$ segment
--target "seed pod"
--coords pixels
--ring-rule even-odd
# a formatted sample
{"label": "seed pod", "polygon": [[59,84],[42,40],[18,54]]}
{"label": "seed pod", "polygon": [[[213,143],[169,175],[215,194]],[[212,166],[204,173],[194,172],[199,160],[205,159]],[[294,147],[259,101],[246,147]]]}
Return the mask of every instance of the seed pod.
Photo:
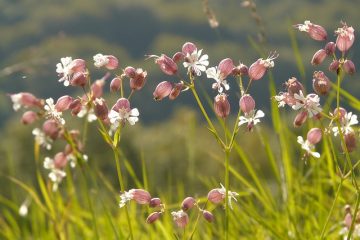
{"label": "seed pod", "polygon": [[315,54],[314,54],[312,59],[311,62],[312,65],[318,65],[322,63],[325,59],[327,55],[325,50],[323,49],[318,50]]}
{"label": "seed pod", "polygon": [[220,94],[216,96],[214,102],[214,110],[217,116],[222,118],[226,118],[230,113],[230,104],[227,98],[226,94]]}
{"label": "seed pod", "polygon": [[314,77],[313,82],[313,88],[316,93],[320,95],[327,95],[329,92],[331,88],[331,84],[329,79],[328,78],[322,71],[317,71],[319,72],[314,72],[313,77]]}

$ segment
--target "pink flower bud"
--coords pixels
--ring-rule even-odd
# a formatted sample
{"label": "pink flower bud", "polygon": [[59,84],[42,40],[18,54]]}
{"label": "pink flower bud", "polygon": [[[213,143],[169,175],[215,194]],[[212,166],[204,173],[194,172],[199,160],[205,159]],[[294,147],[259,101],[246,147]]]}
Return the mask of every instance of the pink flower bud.
{"label": "pink flower bud", "polygon": [[61,169],[65,167],[67,163],[68,160],[66,155],[62,152],[57,153],[54,157],[54,162],[55,168]]}
{"label": "pink flower bud", "polygon": [[343,26],[335,31],[335,34],[337,34],[336,45],[338,49],[342,52],[346,52],[353,44],[355,39],[353,27],[348,27],[346,23],[342,23]]}
{"label": "pink flower bud", "polygon": [[134,78],[136,74],[136,69],[133,67],[129,66],[124,69],[124,74],[129,78]]}
{"label": "pink flower bud", "polygon": [[110,84],[110,90],[113,91],[119,91],[121,87],[121,82],[122,82],[121,78],[117,77],[113,79]]}
{"label": "pink flower bud", "polygon": [[67,95],[60,97],[57,101],[55,105],[55,108],[58,112],[62,112],[69,109],[70,104],[72,103],[73,99],[71,96]]}
{"label": "pink flower bud", "polygon": [[176,63],[169,57],[164,54],[163,53],[160,57],[156,58],[155,63],[159,65],[162,72],[168,75],[174,75],[177,73],[178,69],[178,67]]}
{"label": "pink flower bud", "polygon": [[128,99],[124,98],[119,98],[121,99],[118,99],[114,106],[113,105],[112,110],[116,111],[117,112],[121,111],[119,110],[124,110],[128,111],[132,110],[130,108],[130,103]]}
{"label": "pink flower bud", "polygon": [[327,33],[325,29],[322,26],[314,24],[307,20],[307,21],[304,22],[304,24],[298,24],[294,26],[301,31],[307,32],[309,36],[313,39],[317,41],[322,41],[327,39]]}
{"label": "pink flower bud", "polygon": [[105,66],[107,69],[112,70],[116,69],[117,68],[119,63],[117,58],[115,56],[111,55],[107,55],[108,62]]}
{"label": "pink flower bud", "polygon": [[352,222],[352,218],[351,211],[347,212],[346,213],[344,219],[344,224],[347,228],[348,229],[352,228],[351,227]]}
{"label": "pink flower bud", "polygon": [[108,108],[106,103],[104,99],[102,98],[98,98],[94,100],[94,112],[97,117],[102,120],[106,119],[108,116]]}
{"label": "pink flower bud", "polygon": [[160,198],[152,198],[149,203],[149,207],[156,208],[154,207],[159,207],[162,203]]}
{"label": "pink flower bud", "polygon": [[51,119],[49,119],[43,123],[42,129],[45,134],[46,135],[50,137],[50,138],[54,140],[58,138],[60,130],[60,128],[58,124],[55,120]]}
{"label": "pink flower bud", "polygon": [[189,219],[188,214],[185,212],[181,210],[177,212],[172,212],[173,219],[178,227],[182,228],[186,227],[187,223],[188,225]]}
{"label": "pink flower bud", "polygon": [[304,92],[304,88],[302,84],[294,77],[293,77],[289,79],[288,80],[285,84],[285,86],[289,94],[293,96],[295,93],[298,94],[300,93],[300,91]]}
{"label": "pink flower bud", "polygon": [[212,222],[214,221],[214,217],[212,213],[208,211],[204,210],[202,213],[205,220],[211,223]]}
{"label": "pink flower bud", "polygon": [[180,52],[177,52],[173,55],[172,60],[176,63],[180,61],[184,60],[185,56],[184,57],[184,53]]}
{"label": "pink flower bud", "polygon": [[298,113],[295,118],[293,123],[294,127],[299,127],[303,125],[307,119],[308,113],[307,111],[302,111]]}
{"label": "pink flower bud", "polygon": [[325,48],[324,48],[327,55],[328,56],[330,56],[334,54],[336,49],[336,44],[333,42],[328,42],[325,46]]}
{"label": "pink flower bud", "polygon": [[132,189],[131,192],[133,196],[133,198],[132,199],[136,201],[139,204],[149,204],[151,199],[151,197],[150,193],[142,189]]}
{"label": "pink flower bud", "polygon": [[71,109],[71,113],[72,115],[76,115],[80,112],[82,107],[81,101],[80,99],[76,99],[69,105],[69,109]]}
{"label": "pink flower bud", "polygon": [[223,199],[224,195],[220,192],[219,191],[218,189],[212,189],[208,194],[208,196],[207,197],[209,201],[215,204],[218,204],[223,201]]}
{"label": "pink flower bud", "polygon": [[196,45],[190,42],[186,42],[182,47],[182,53],[185,55],[193,53],[196,49],[197,51],[197,49]]}
{"label": "pink flower bud", "polygon": [[151,224],[160,218],[162,214],[161,212],[155,212],[151,213],[148,217],[147,216],[146,223]]}
{"label": "pink flower bud", "polygon": [[36,113],[32,111],[29,111],[25,112],[22,116],[21,122],[25,125],[27,125],[33,123],[38,118]]}
{"label": "pink flower bud", "polygon": [[228,58],[221,60],[218,66],[218,70],[219,70],[221,74],[221,78],[224,79],[229,75],[231,74],[234,67],[234,65],[232,59]]}
{"label": "pink flower bud", "polygon": [[21,93],[14,94],[10,94],[10,97],[13,103],[13,109],[16,111],[20,109],[22,107],[36,107],[34,106],[42,107],[42,105],[41,100],[37,99],[33,94],[25,92],[19,92]]}
{"label": "pink flower bud", "polygon": [[312,59],[311,62],[312,65],[318,65],[322,63],[326,57],[327,55],[325,50],[323,49],[318,50],[315,54],[314,54]]}
{"label": "pink flower bud", "polygon": [[314,79],[313,80],[313,88],[316,93],[320,95],[326,95],[329,93],[331,86],[330,80],[328,78],[322,71],[315,71],[313,75]]}
{"label": "pink flower bud", "polygon": [[140,90],[144,85],[146,81],[147,73],[148,72],[144,71],[140,68],[138,68],[135,72],[135,76],[132,78],[130,78],[130,88],[133,90]]}
{"label": "pink flower bud", "polygon": [[314,145],[318,143],[318,141],[319,143],[322,137],[322,133],[321,129],[317,128],[312,128],[312,130],[311,128],[307,134],[307,139],[310,143]]}
{"label": "pink flower bud", "polygon": [[340,64],[338,60],[333,60],[331,64],[329,66],[329,71],[332,71],[337,72],[339,68]]}
{"label": "pink flower bud", "polygon": [[262,78],[265,74],[267,70],[268,69],[274,67],[274,61],[272,61],[278,57],[278,54],[274,53],[271,55],[266,59],[265,60],[261,58],[259,59],[250,66],[248,70],[248,74],[251,80],[258,80]]}
{"label": "pink flower bud", "polygon": [[352,75],[356,72],[355,66],[353,62],[350,60],[345,60],[343,67],[344,67],[344,70],[347,74]]}
{"label": "pink flower bud", "polygon": [[184,85],[181,81],[180,83],[176,83],[172,90],[171,91],[169,95],[169,99],[172,100],[176,99],[178,97],[182,90]]}
{"label": "pink flower bud", "polygon": [[84,87],[87,83],[88,80],[87,77],[86,73],[82,72],[76,72],[72,77],[70,81],[70,84],[73,86],[77,86]]}
{"label": "pink flower bud", "polygon": [[240,99],[239,104],[240,108],[243,112],[244,113],[248,114],[249,113],[255,109],[255,101],[252,97],[252,96],[248,94],[244,94]]}
{"label": "pink flower bud", "polygon": [[186,211],[190,209],[195,205],[196,205],[196,200],[192,197],[188,197],[184,199],[182,203],[181,207],[183,211]]}
{"label": "pink flower bud", "polygon": [[225,94],[219,94],[215,97],[214,104],[214,110],[217,116],[222,118],[226,118],[230,113],[230,104],[227,98],[227,95]]}
{"label": "pink flower bud", "polygon": [[92,97],[93,99],[100,98],[103,94],[103,88],[105,84],[105,80],[103,79],[99,79],[101,80],[96,80],[91,86]]}
{"label": "pink flower bud", "polygon": [[232,73],[235,76],[244,76],[248,75],[248,67],[245,65],[241,63],[239,65],[233,68]]}
{"label": "pink flower bud", "polygon": [[167,81],[163,81],[158,84],[154,92],[153,93],[154,99],[157,101],[159,101],[166,97],[171,93],[172,89],[173,88],[171,83]]}
{"label": "pink flower bud", "polygon": [[71,62],[70,66],[71,64],[71,70],[74,72],[81,72],[85,70],[86,66],[85,64],[86,64],[85,60],[81,59],[75,59]]}
{"label": "pink flower bud", "polygon": [[348,152],[353,152],[356,148],[356,136],[354,132],[350,132],[346,134],[345,133],[344,137],[346,148]]}

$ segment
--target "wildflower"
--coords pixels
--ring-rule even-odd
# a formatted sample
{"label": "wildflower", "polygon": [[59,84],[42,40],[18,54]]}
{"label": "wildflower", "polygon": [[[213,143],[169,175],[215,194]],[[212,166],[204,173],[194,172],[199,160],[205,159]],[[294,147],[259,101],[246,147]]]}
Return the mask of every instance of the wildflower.
{"label": "wildflower", "polygon": [[302,111],[298,113],[295,118],[293,123],[294,127],[299,127],[303,125],[307,119],[308,113],[307,111]]}
{"label": "wildflower", "polygon": [[345,60],[343,65],[344,69],[345,72],[350,75],[353,75],[356,71],[354,63],[350,60]]}
{"label": "wildflower", "polygon": [[329,71],[332,71],[337,72],[339,68],[340,64],[341,63],[337,60],[333,60],[330,64],[329,67]]}
{"label": "wildflower", "polygon": [[178,227],[182,228],[186,227],[187,223],[188,225],[189,219],[188,214],[182,210],[181,210],[174,212],[176,211],[171,212],[171,214],[173,217],[173,219]]}
{"label": "wildflower", "polygon": [[162,203],[160,198],[152,198],[149,203],[149,206],[153,208],[156,207],[160,206]]}
{"label": "wildflower", "polygon": [[310,143],[314,145],[318,143],[318,141],[319,143],[322,137],[322,133],[321,129],[317,128],[313,128],[311,129],[310,129],[307,135],[307,139]]}
{"label": "wildflower", "polygon": [[206,221],[210,222],[210,223],[214,221],[214,217],[212,213],[208,211],[204,210],[203,209],[202,214],[203,216]]}
{"label": "wildflower", "polygon": [[316,115],[322,111],[323,110],[319,107],[320,105],[320,99],[318,95],[311,93],[313,94],[308,94],[306,97],[304,96],[302,91],[301,90],[299,94],[294,94],[294,98],[297,100],[296,103],[291,107],[295,110],[303,109],[307,111],[308,111],[309,117],[312,117]]}
{"label": "wildflower", "polygon": [[227,95],[225,94],[219,94],[215,97],[214,104],[214,110],[217,116],[222,118],[226,118],[230,113],[230,104],[227,98]]}
{"label": "wildflower", "polygon": [[113,126],[117,128],[121,122],[123,124],[127,121],[128,121],[130,125],[134,125],[138,120],[139,112],[137,108],[131,109],[130,108],[130,103],[128,99],[122,98],[120,98],[112,108],[108,116],[110,120],[110,123],[114,125]]}
{"label": "wildflower", "polygon": [[232,73],[232,71],[234,67],[233,62],[231,59],[227,58],[222,60],[217,67],[213,67],[209,68],[206,70],[207,78],[211,78],[215,80],[216,81],[212,86],[213,89],[218,89],[218,93],[222,93],[224,88],[227,90],[230,88],[225,78]]}
{"label": "wildflower", "polygon": [[58,122],[52,119],[48,119],[50,120],[46,120],[43,124],[42,129],[45,135],[49,137],[53,140],[57,139],[59,135],[60,129]]}
{"label": "wildflower", "polygon": [[353,44],[355,39],[354,32],[354,28],[352,27],[348,27],[346,23],[342,23],[343,26],[335,31],[336,36],[337,34],[336,44],[337,48],[342,52],[346,52]]}
{"label": "wildflower", "polygon": [[162,214],[162,212],[155,212],[151,213],[148,217],[147,216],[146,223],[151,224],[160,218]]}
{"label": "wildflower", "polygon": [[78,72],[74,73],[70,81],[70,84],[73,86],[78,86],[83,87],[87,84],[88,80],[87,77],[87,73],[83,72]]}
{"label": "wildflower", "polygon": [[292,106],[296,104],[296,99],[292,96],[294,95],[287,93],[289,92],[280,92],[279,95],[274,96],[274,98],[278,103],[278,107],[284,107],[286,105]]}
{"label": "wildflower", "polygon": [[289,94],[294,95],[296,92],[297,94],[301,91],[304,91],[304,87],[303,86],[295,77],[290,77],[286,83],[285,81],[285,86]]}
{"label": "wildflower", "polygon": [[243,112],[247,114],[254,110],[255,108],[255,101],[252,97],[252,96],[248,94],[244,94],[240,99],[239,104],[240,108]]}
{"label": "wildflower", "polygon": [[125,76],[127,76],[129,78],[134,78],[136,74],[136,69],[134,67],[130,66],[129,66],[125,68],[124,71]]}
{"label": "wildflower", "polygon": [[269,55],[267,59],[260,58],[250,66],[248,70],[248,74],[251,80],[257,80],[261,79],[269,68],[273,68],[274,66],[274,62],[273,60],[277,58],[279,55],[275,53]]}
{"label": "wildflower", "polygon": [[307,138],[304,142],[304,139],[300,136],[297,137],[297,141],[306,152],[307,155],[311,155],[316,158],[320,158],[320,154],[319,153],[314,151],[315,147],[315,143],[316,145],[321,139],[322,135],[321,130],[317,128],[314,128],[310,130],[307,135]]}
{"label": "wildflower", "polygon": [[68,109],[69,109],[69,105],[72,103],[73,99],[71,96],[67,95],[60,97],[57,101],[55,105],[55,108],[58,112],[62,112]]}
{"label": "wildflower", "polygon": [[62,82],[64,82],[64,86],[69,86],[71,77],[72,73],[73,74],[71,62],[72,62],[72,58],[70,57],[60,58],[61,63],[58,63],[56,66],[56,71],[59,75],[61,78],[57,81]]}
{"label": "wildflower", "polygon": [[209,64],[208,57],[207,53],[202,56],[201,57],[202,52],[202,48],[201,50],[197,50],[196,46],[192,43],[186,42],[183,46],[182,51],[185,56],[185,61],[183,62],[183,66],[188,69],[188,74],[191,73],[195,73],[195,75],[200,76],[202,72],[206,71],[206,68]]}
{"label": "wildflower", "polygon": [[32,134],[34,135],[35,141],[37,144],[44,147],[48,150],[50,150],[52,147],[52,139],[45,135],[45,133],[38,128],[34,128],[36,129],[33,129]]}
{"label": "wildflower", "polygon": [[91,86],[91,97],[92,99],[101,98],[103,94],[103,88],[105,84],[105,79],[109,76],[106,74],[103,78],[95,81]]}
{"label": "wildflower", "polygon": [[19,92],[21,93],[14,94],[10,94],[11,101],[13,102],[13,107],[14,111],[16,111],[23,107],[27,108],[28,107],[41,106],[41,101],[34,96],[33,94],[25,92]]}
{"label": "wildflower", "polygon": [[318,50],[315,54],[314,54],[312,59],[311,62],[312,65],[318,65],[322,63],[325,59],[327,55],[326,51],[323,49]]}
{"label": "wildflower", "polygon": [[250,113],[245,113],[244,116],[240,116],[238,126],[240,126],[246,123],[247,123],[247,127],[248,131],[251,131],[256,124],[260,122],[260,119],[258,118],[261,118],[265,116],[264,112],[262,110],[258,110],[256,111],[255,109],[249,112]]}
{"label": "wildflower", "polygon": [[44,168],[50,170],[49,176],[50,180],[53,182],[53,186],[52,190],[55,192],[56,190],[57,192],[58,186],[62,181],[65,176],[66,176],[66,172],[61,169],[56,167],[54,160],[48,157],[46,157],[43,164]]}
{"label": "wildflower", "polygon": [[163,81],[158,84],[154,92],[153,93],[154,99],[157,101],[159,101],[168,96],[171,92],[173,88],[173,87],[171,83],[167,81]]}
{"label": "wildflower", "polygon": [[[217,204],[219,203],[226,198],[226,189],[220,182],[221,188],[219,188],[213,189],[209,192],[207,197],[209,201],[214,202],[212,203]],[[233,192],[228,190],[228,205],[229,205],[231,209],[233,209],[232,204],[232,199],[236,201],[238,200],[236,198],[239,194],[235,192]]]}
{"label": "wildflower", "polygon": [[186,211],[190,209],[194,206],[196,205],[196,200],[192,197],[186,197],[183,201],[181,205],[183,207],[181,207],[183,211]]}
{"label": "wildflower", "polygon": [[104,55],[100,53],[97,53],[93,58],[95,67],[100,68],[104,66],[108,69],[111,70],[116,69],[118,66],[118,60],[115,56],[109,55]]}
{"label": "wildflower", "polygon": [[303,23],[305,24],[298,24],[293,26],[298,29],[300,31],[307,32],[309,36],[313,39],[318,41],[322,41],[327,39],[327,33],[325,29],[322,26],[311,23],[309,20],[307,20]]}
{"label": "wildflower", "polygon": [[168,75],[174,75],[177,73],[178,69],[178,67],[175,61],[171,58],[164,54],[163,54],[159,57],[154,55],[149,57],[156,57],[155,62],[157,64],[158,64],[163,73],[167,74]]}
{"label": "wildflower", "polygon": [[114,78],[113,78],[110,84],[110,89],[112,92],[119,91],[121,87],[122,79],[118,77]]}
{"label": "wildflower", "polygon": [[38,117],[36,113],[32,111],[27,111],[22,115],[21,122],[25,125],[27,125],[33,123],[36,119],[37,121]]}
{"label": "wildflower", "polygon": [[331,84],[329,78],[321,71],[315,71],[313,75],[313,88],[316,93],[322,95],[327,95],[329,92],[331,88]]}
{"label": "wildflower", "polygon": [[46,104],[44,107],[45,113],[46,118],[50,118],[55,120],[61,124],[62,125],[66,124],[65,123],[65,121],[62,117],[62,112],[59,112],[56,108],[54,104],[54,100],[51,98],[49,98],[45,100]]}
{"label": "wildflower", "polygon": [[125,206],[128,201],[134,200],[139,204],[149,204],[151,199],[151,198],[150,194],[146,191],[142,189],[132,189],[128,191],[126,191],[120,195],[120,200],[119,207],[121,208]]}
{"label": "wildflower", "polygon": [[104,99],[102,98],[96,98],[94,101],[94,113],[99,119],[104,120],[108,117],[108,108]]}
{"label": "wildflower", "polygon": [[181,80],[181,82],[175,84],[175,85],[172,89],[169,95],[169,99],[172,100],[176,99],[179,95],[183,89],[184,88],[184,84]]}
{"label": "wildflower", "polygon": [[[347,113],[339,120],[341,120],[340,123],[341,127],[340,128],[343,134],[345,135],[349,133],[354,132],[353,128],[351,126],[358,124],[358,122],[357,115],[356,115],[351,112]],[[332,129],[334,136],[337,136],[339,133],[339,128],[336,126],[335,125]]]}
{"label": "wildflower", "polygon": [[327,56],[330,56],[334,54],[336,49],[336,44],[333,42],[328,42],[325,46],[324,48]]}
{"label": "wildflower", "polygon": [[135,72],[134,77],[130,78],[130,88],[133,90],[140,90],[144,85],[146,81],[147,73],[147,72],[140,68],[137,68]]}

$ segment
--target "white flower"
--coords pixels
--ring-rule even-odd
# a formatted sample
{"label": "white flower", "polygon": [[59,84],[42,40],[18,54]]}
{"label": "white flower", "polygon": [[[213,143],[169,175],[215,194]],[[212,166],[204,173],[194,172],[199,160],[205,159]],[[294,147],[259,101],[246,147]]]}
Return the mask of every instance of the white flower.
{"label": "white flower", "polygon": [[315,148],[316,147],[307,140],[303,141],[305,140],[300,136],[297,137],[297,142],[301,145],[302,149],[303,149],[309,154],[316,158],[320,158],[320,154],[317,152],[313,151]]}
{"label": "white flower", "polygon": [[203,72],[206,71],[206,67],[209,65],[208,56],[209,55],[205,54],[202,56],[201,57],[202,50],[203,49],[199,50],[200,51],[195,50],[190,54],[191,53],[187,53],[185,57],[186,61],[183,64],[184,67],[188,69],[188,73],[192,71],[194,71],[197,76],[200,76],[202,71]]}
{"label": "white flower", "polygon": [[[343,119],[342,120],[340,126],[341,124],[341,129],[342,133],[346,135],[347,134],[353,132],[354,132],[353,128],[350,126],[358,124],[357,115],[356,115],[351,112],[345,114]],[[332,128],[332,130],[334,134],[334,136],[337,136],[339,133],[339,128],[336,126]]]}
{"label": "white flower", "polygon": [[[239,194],[235,192],[233,192],[229,190],[228,191],[228,203],[231,209],[233,209],[232,204],[232,199],[237,202],[237,201],[236,197],[240,195]],[[225,199],[226,193],[226,188],[220,183],[221,188],[218,189],[218,192],[223,195],[224,200]]]}
{"label": "white flower", "polygon": [[94,56],[93,55],[94,65],[98,68],[102,67],[108,64],[109,62],[109,58],[106,56],[102,54],[99,53]]}
{"label": "white flower", "polygon": [[82,105],[81,109],[77,115],[77,117],[82,118],[86,116],[87,117],[87,121],[89,122],[93,122],[93,121],[97,120],[97,118],[94,112],[93,108],[90,108],[90,109],[86,106]]}
{"label": "white flower", "polygon": [[212,86],[213,89],[218,89],[218,92],[221,93],[222,93],[223,89],[224,86],[225,90],[229,90],[230,87],[229,86],[226,80],[227,79],[224,79],[222,72],[217,68],[219,67],[211,67],[206,70],[207,78],[211,78],[215,80],[216,81]]}
{"label": "white flower", "polygon": [[28,213],[28,208],[31,202],[31,200],[28,196],[28,198],[26,198],[24,202],[21,205],[18,212],[21,217],[26,217]]}
{"label": "white flower", "polygon": [[307,20],[303,23],[305,24],[299,24],[295,27],[300,31],[307,32],[309,31],[309,26],[313,24],[308,20]]}
{"label": "white flower", "polygon": [[48,150],[50,150],[52,147],[52,139],[46,136],[45,133],[38,128],[34,128],[36,129],[33,129],[32,133],[34,136],[36,143],[44,147]]}
{"label": "white flower", "polygon": [[261,118],[265,116],[264,112],[261,110],[252,110],[251,112],[247,113],[246,112],[244,116],[240,116],[238,126],[240,126],[246,123],[248,124],[248,130],[250,131],[254,126],[255,125],[260,122],[260,119],[258,118]]}
{"label": "white flower", "polygon": [[58,63],[56,66],[56,71],[61,77],[59,80],[59,82],[64,82],[64,86],[69,86],[70,82],[71,76],[73,73],[72,67],[73,67],[71,63],[72,63],[72,58],[70,57],[64,57],[66,58],[61,58],[61,63]]}
{"label": "white flower", "polygon": [[17,94],[13,94],[10,96],[13,103],[13,107],[14,111],[16,111],[20,109],[22,105],[21,101],[22,95],[23,94],[19,93]]}
{"label": "white flower", "polygon": [[298,110],[302,108],[306,110],[308,113],[310,118],[316,115],[322,111],[321,107],[319,107],[320,105],[320,100],[319,96],[313,93],[307,95],[306,97],[304,96],[302,91],[300,91],[299,94],[296,93],[295,92],[294,97],[297,101],[296,102],[292,107],[294,110]]}
{"label": "white flower", "polygon": [[50,170],[50,172],[48,175],[48,176],[53,183],[53,188],[51,189],[55,192],[56,190],[57,192],[58,186],[62,181],[65,176],[66,178],[66,172],[62,170],[55,167],[55,165],[54,160],[48,157],[46,157],[43,164],[44,168]]}
{"label": "white flower", "polygon": [[134,195],[133,196],[134,189],[132,189],[128,191],[123,191],[125,192],[120,195],[120,200],[119,207],[121,208],[125,206],[127,202],[131,201],[133,199]]}
{"label": "white flower", "polygon": [[118,127],[120,122],[123,122],[128,121],[130,125],[134,125],[138,120],[139,112],[137,108],[135,108],[129,111],[130,110],[126,109],[122,108],[124,109],[119,109],[119,112],[113,110],[112,109],[108,115],[111,124],[113,124],[116,128]]}
{"label": "white flower", "polygon": [[65,123],[65,121],[62,117],[62,112],[57,111],[54,104],[54,100],[51,98],[49,98],[45,100],[46,104],[44,107],[44,109],[46,112],[45,114],[47,118],[51,118],[55,120],[61,124],[62,125],[66,124]]}
{"label": "white flower", "polygon": [[278,103],[278,107],[284,107],[286,104],[284,95],[280,94],[281,95],[277,95],[274,97],[275,99]]}

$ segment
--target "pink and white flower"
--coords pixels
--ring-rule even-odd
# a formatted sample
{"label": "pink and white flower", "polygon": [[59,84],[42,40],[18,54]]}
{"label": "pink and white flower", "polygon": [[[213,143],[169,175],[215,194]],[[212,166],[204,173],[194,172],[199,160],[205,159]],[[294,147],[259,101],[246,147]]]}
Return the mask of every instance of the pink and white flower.
{"label": "pink and white flower", "polygon": [[45,100],[46,104],[44,107],[45,113],[46,118],[50,119],[54,119],[55,120],[62,125],[66,124],[65,123],[65,121],[62,117],[62,112],[58,111],[55,106],[54,101],[52,98],[49,98]]}
{"label": "pink and white flower", "polygon": [[[358,124],[358,122],[357,115],[353,114],[352,112],[348,112],[342,117],[340,122],[341,128],[340,128],[342,132],[345,135],[354,132],[354,130],[351,126]],[[339,133],[339,128],[336,126],[335,125],[332,129],[334,136],[337,136]]]}
{"label": "pink and white flower", "polygon": [[303,137],[302,136],[298,136],[297,138],[297,142],[300,144],[302,149],[306,151],[307,154],[311,155],[316,158],[320,158],[320,154],[319,153],[314,151],[315,147],[315,145],[311,143],[307,140],[304,141]]}
{"label": "pink and white flower", "polygon": [[200,76],[201,72],[205,72],[206,71],[206,67],[209,65],[208,56],[209,55],[205,54],[201,56],[202,52],[202,49],[198,50],[195,45],[196,44],[190,43],[185,43],[183,46],[182,51],[185,56],[185,61],[183,62],[183,66],[188,69],[188,73],[194,73],[198,76]]}
{"label": "pink and white flower", "polygon": [[138,120],[139,112],[137,108],[130,109],[130,104],[128,100],[124,98],[120,98],[117,102],[112,108],[108,116],[110,120],[110,123],[116,128],[118,127],[120,123],[124,124],[127,120],[128,121],[130,125],[134,125]]}
{"label": "pink and white flower", "polygon": [[247,123],[247,128],[250,132],[256,124],[260,122],[260,118],[261,118],[265,116],[265,113],[261,110],[253,110],[248,113],[245,113],[244,116],[240,116],[238,126],[240,126],[246,123]]}
{"label": "pink and white flower", "polygon": [[302,91],[300,91],[299,94],[295,93],[294,96],[295,100],[296,98],[296,103],[291,107],[295,110],[303,109],[307,111],[309,115],[310,118],[316,115],[321,112],[322,112],[322,108],[320,106],[320,97],[317,95],[313,93],[307,95],[306,97],[304,96]]}
{"label": "pink and white flower", "polygon": [[231,89],[230,88],[226,80],[226,77],[231,74],[234,67],[233,61],[231,59],[227,58],[227,59],[222,60],[217,67],[213,67],[209,68],[206,70],[207,78],[211,78],[215,80],[216,81],[212,86],[213,89],[217,89],[219,93],[223,93],[223,89],[227,90]]}
{"label": "pink and white flower", "polygon": [[53,185],[52,189],[55,193],[56,190],[57,192],[58,186],[62,181],[65,176],[66,178],[66,172],[61,169],[56,167],[55,162],[54,160],[48,157],[46,157],[43,164],[44,168],[50,170],[50,172],[48,175],[48,176],[53,183]]}

